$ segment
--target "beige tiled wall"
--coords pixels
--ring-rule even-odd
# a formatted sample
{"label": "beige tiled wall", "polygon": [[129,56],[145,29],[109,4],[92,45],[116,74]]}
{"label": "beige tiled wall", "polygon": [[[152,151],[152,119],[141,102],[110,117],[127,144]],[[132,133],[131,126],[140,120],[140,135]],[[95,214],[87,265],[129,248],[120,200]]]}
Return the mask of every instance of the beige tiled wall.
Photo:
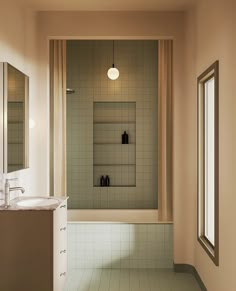
{"label": "beige tiled wall", "polygon": [[173,226],[170,224],[136,224],[104,223],[106,224],[96,223],[94,224],[68,223],[68,269],[87,268],[172,268],[173,264]]}
{"label": "beige tiled wall", "polygon": [[[90,208],[131,208],[157,208],[157,60],[157,41],[115,41],[115,63],[120,72],[120,77],[115,81],[108,80],[107,71],[112,63],[112,41],[100,41],[68,41],[67,50],[67,88],[73,88],[76,92],[67,96],[67,194],[69,198],[69,208],[78,208],[83,209]],[[95,102],[134,102],[136,107],[136,151],[135,155],[136,173],[132,179],[136,180],[135,187],[94,187],[93,173],[93,142],[99,142],[99,137],[93,138],[93,110]],[[132,168],[129,173],[133,172]]]}

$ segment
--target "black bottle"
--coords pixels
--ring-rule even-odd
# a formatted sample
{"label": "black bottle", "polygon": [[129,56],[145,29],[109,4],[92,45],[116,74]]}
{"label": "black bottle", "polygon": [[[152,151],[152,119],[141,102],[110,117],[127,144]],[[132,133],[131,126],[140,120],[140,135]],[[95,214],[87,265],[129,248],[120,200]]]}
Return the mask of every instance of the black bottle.
{"label": "black bottle", "polygon": [[122,135],[122,144],[128,144],[129,143],[128,139],[128,135],[125,130],[124,133]]}
{"label": "black bottle", "polygon": [[104,176],[101,176],[100,181],[100,186],[103,186],[101,187],[105,186],[105,180]]}
{"label": "black bottle", "polygon": [[110,179],[108,175],[105,177],[105,184],[106,186],[110,186]]}

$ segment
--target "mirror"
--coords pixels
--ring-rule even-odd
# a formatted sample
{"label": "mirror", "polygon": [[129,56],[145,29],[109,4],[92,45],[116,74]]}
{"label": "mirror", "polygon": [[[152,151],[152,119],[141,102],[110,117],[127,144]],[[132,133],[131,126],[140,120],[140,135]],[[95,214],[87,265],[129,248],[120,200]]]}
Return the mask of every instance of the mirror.
{"label": "mirror", "polygon": [[23,73],[7,63],[1,63],[0,66],[1,73],[0,74],[0,82],[3,108],[2,112],[3,120],[3,139],[4,143],[3,148],[3,172],[8,173],[28,168],[28,144],[29,126],[28,107],[29,109],[28,100],[28,96],[29,78]]}

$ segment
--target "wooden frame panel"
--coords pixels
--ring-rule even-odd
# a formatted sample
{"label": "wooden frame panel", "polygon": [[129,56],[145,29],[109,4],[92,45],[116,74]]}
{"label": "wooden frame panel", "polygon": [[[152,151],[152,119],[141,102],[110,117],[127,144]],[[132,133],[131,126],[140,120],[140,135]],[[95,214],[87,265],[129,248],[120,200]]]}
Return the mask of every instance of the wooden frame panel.
{"label": "wooden frame panel", "polygon": [[[29,77],[19,70],[8,63],[4,62],[0,64],[0,103],[2,104],[0,112],[2,129],[3,143],[0,148],[0,153],[3,158],[3,164],[0,168],[1,172],[5,174],[25,169],[29,168]],[[23,162],[20,168],[16,169],[9,169],[9,163],[8,154],[9,150],[8,145],[8,129],[9,125],[8,118],[8,113],[9,115],[8,109],[9,103],[8,105],[10,95],[9,94],[9,76],[8,71],[12,68],[24,77],[24,83],[25,81],[24,90],[24,103],[23,112],[24,120],[23,137],[24,141],[23,145],[22,158]]]}
{"label": "wooden frame panel", "polygon": [[[219,265],[219,62],[217,61],[213,64],[198,77],[197,81],[198,91],[197,95],[198,111],[198,158],[198,180],[198,218],[197,237],[199,242],[210,257],[217,266]],[[205,181],[206,177],[205,168],[205,161],[206,157],[205,148],[205,128],[206,130],[205,121],[205,89],[204,89],[206,82],[213,78],[214,78],[214,246],[206,236],[205,223],[205,199],[206,195],[205,188]]]}

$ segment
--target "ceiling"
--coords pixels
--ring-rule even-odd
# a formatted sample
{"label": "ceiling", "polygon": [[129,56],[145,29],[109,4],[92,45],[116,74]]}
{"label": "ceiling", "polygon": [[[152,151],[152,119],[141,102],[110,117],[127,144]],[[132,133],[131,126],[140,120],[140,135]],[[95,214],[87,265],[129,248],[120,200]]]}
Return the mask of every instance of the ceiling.
{"label": "ceiling", "polygon": [[186,10],[193,5],[196,0],[16,0],[22,4],[27,7],[40,11],[52,10],[59,11],[67,10],[68,11],[72,10],[83,11],[181,11]]}

